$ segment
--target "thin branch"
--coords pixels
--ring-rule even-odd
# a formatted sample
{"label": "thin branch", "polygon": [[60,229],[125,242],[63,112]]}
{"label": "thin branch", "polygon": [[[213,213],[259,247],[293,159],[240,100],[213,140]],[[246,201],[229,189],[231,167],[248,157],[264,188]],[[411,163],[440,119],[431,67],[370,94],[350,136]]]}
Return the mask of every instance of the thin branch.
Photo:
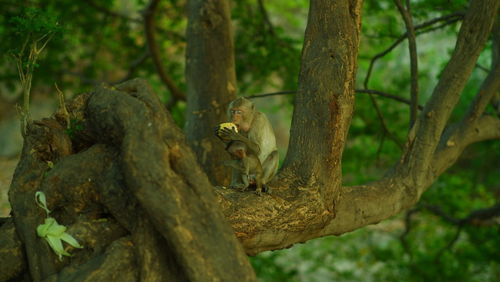
{"label": "thin branch", "polygon": [[441,207],[434,205],[423,204],[421,206],[429,211],[434,214],[438,216],[445,221],[453,225],[462,226],[468,224],[472,225],[476,225],[478,221],[486,221],[494,218],[500,216],[500,203],[497,203],[491,207],[475,210],[469,213],[470,214],[463,218],[456,218],[444,212]]}
{"label": "thin branch", "polygon": [[[393,141],[402,149],[403,145],[389,130],[386,123],[378,104],[375,99],[372,95],[377,95],[388,98],[410,105],[412,103],[406,99],[397,96],[392,94],[385,93],[380,91],[367,89],[355,89],[356,93],[362,93],[369,94],[372,103],[375,109],[382,126],[383,132],[386,135]],[[246,96],[246,98],[251,99],[267,97],[271,96],[282,95],[294,94],[298,91],[281,91],[277,92],[267,93]],[[417,109],[421,110],[423,107],[417,104]]]}
{"label": "thin branch", "polygon": [[438,252],[434,260],[435,260],[436,263],[439,263],[441,258],[445,251],[451,250],[451,249],[453,246],[458,240],[460,236],[462,230],[462,226],[458,226],[456,230],[455,234],[452,239],[448,242],[448,244],[438,251]]}
{"label": "thin branch", "polygon": [[[446,22],[439,28],[455,23],[463,18],[463,11],[457,12],[441,17],[436,18],[431,20],[415,26],[415,31],[423,30],[424,31],[417,32],[417,36],[423,34],[427,32],[433,31],[436,29],[429,29],[425,30],[425,29],[434,24],[440,22]],[[385,56],[398,46],[402,42],[407,38],[408,34],[409,33],[405,32],[392,44],[388,48],[381,52],[377,54],[371,59],[370,63],[364,82],[364,87],[368,89],[368,84],[375,62],[379,59]]]}
{"label": "thin branch", "polygon": [[256,94],[248,96],[245,96],[245,98],[250,99],[260,98],[273,96],[284,95],[292,94],[296,94],[297,92],[296,90],[292,90],[290,91],[282,91],[267,93]]}
{"label": "thin branch", "polygon": [[380,155],[382,151],[385,140],[385,136],[387,135],[384,134],[383,133],[379,143],[376,153],[376,157],[377,161],[380,160]]}
{"label": "thin branch", "polygon": [[411,83],[411,94],[410,117],[410,128],[413,127],[417,117],[418,107],[418,62],[415,30],[410,10],[410,4],[408,0],[406,2],[406,10],[403,5],[401,0],[394,0],[397,7],[404,21],[407,31],[406,33],[409,45],[410,61]]}
{"label": "thin branch", "polygon": [[487,67],[485,67],[482,65],[478,63],[476,63],[476,67],[481,70],[487,73],[491,72],[490,71]]}
{"label": "thin branch", "polygon": [[274,27],[270,20],[269,16],[263,2],[263,0],[258,0],[258,3],[259,9],[261,13],[265,23],[267,26],[271,35],[275,36],[276,33],[275,32]]}
{"label": "thin branch", "polygon": [[155,39],[155,26],[154,17],[160,0],[151,0],[149,4],[144,12],[144,19],[145,31],[148,47],[158,74],[161,80],[166,86],[172,94],[172,99],[179,100],[185,100],[185,94],[178,88],[170,77],[165,70],[162,63],[159,49]]}
{"label": "thin branch", "polygon": [[[370,89],[356,89],[355,91],[356,93],[367,94],[372,94],[383,97],[391,99],[405,104],[409,105],[411,104],[410,100],[398,96],[394,94],[391,94],[376,90]],[[283,95],[296,94],[297,90],[292,90],[288,91],[282,91],[266,93],[255,94],[247,96],[245,96],[245,98],[250,99],[254,99],[267,97],[274,96]],[[423,109],[423,106],[419,105],[418,104],[418,109],[421,110]]]}
{"label": "thin branch", "polygon": [[384,134],[386,135],[397,144],[400,148],[401,149],[403,149],[403,144],[397,139],[395,135],[392,134],[389,130],[387,126],[381,110],[378,104],[373,95],[373,93],[368,93],[373,106],[376,112],[383,130]]}
{"label": "thin branch", "polygon": [[482,221],[491,219],[500,216],[500,203],[497,203],[489,208],[479,209],[472,212],[466,217],[461,220],[464,224],[471,224],[478,220]]}
{"label": "thin branch", "polygon": [[435,215],[439,217],[448,223],[452,224],[453,225],[461,225],[461,220],[453,217],[444,212],[440,206],[427,204],[422,204],[421,206]]}
{"label": "thin branch", "polygon": [[[391,99],[408,105],[411,105],[411,101],[405,98],[400,97],[396,95],[387,93],[381,91],[370,89],[356,89],[355,92],[358,93],[373,94]],[[417,109],[420,110],[424,109],[423,108],[423,106],[419,105],[417,105]]]}
{"label": "thin branch", "polygon": [[117,81],[112,83],[113,84],[118,84],[126,81],[132,78],[132,77],[139,66],[147,60],[150,56],[150,54],[149,49],[146,49],[138,58],[131,62],[127,73],[124,77]]}
{"label": "thin branch", "polygon": [[59,109],[66,122],[66,127],[68,130],[71,126],[70,115],[68,111],[67,110],[65,103],[65,98],[64,94],[59,88],[56,82],[54,85],[58,94],[59,104],[60,109]]}
{"label": "thin branch", "polygon": [[411,231],[412,227],[412,216],[421,210],[418,208],[414,208],[409,210],[408,210],[405,215],[405,219],[404,224],[405,222],[405,228],[404,232],[400,235],[400,241],[405,251],[410,257],[411,258],[412,257],[412,253],[408,242],[407,237]]}
{"label": "thin branch", "polygon": [[476,120],[483,114],[486,108],[489,103],[493,98],[495,94],[497,94],[500,89],[500,61],[497,61],[495,65],[486,78],[483,82],[468,112],[464,118],[462,122],[467,123]]}

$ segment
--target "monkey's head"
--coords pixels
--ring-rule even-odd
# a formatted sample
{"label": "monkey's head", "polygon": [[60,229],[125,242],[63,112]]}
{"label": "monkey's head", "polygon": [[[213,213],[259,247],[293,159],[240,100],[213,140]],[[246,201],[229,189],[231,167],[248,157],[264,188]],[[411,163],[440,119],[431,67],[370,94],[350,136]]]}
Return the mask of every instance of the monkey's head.
{"label": "monkey's head", "polygon": [[229,120],[237,126],[240,131],[247,132],[250,130],[253,119],[255,108],[254,104],[249,100],[241,97],[232,101],[229,105],[227,114]]}
{"label": "monkey's head", "polygon": [[238,141],[233,141],[228,145],[227,150],[230,154],[239,159],[242,159],[246,157],[247,147],[244,142]]}

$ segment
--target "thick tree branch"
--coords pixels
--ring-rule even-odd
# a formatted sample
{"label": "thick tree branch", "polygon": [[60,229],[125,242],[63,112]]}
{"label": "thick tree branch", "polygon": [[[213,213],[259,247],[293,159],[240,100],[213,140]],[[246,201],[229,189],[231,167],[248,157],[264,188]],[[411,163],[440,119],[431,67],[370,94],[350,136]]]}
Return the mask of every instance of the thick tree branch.
{"label": "thick tree branch", "polygon": [[161,80],[166,86],[172,95],[172,99],[177,100],[186,100],[185,95],[175,84],[172,79],[167,73],[164,68],[161,58],[161,54],[155,39],[155,24],[154,17],[160,0],[151,0],[149,4],[144,12],[144,21],[145,33],[149,50],[158,74]]}
{"label": "thick tree branch", "polygon": [[449,137],[445,135],[434,155],[431,167],[431,175],[428,175],[427,183],[429,184],[447,169],[454,164],[466,147],[474,143],[494,139],[500,139],[500,119],[490,116],[484,116],[475,121],[464,124],[457,125],[457,129],[452,131],[453,133]]}
{"label": "thick tree branch", "polygon": [[[205,174],[196,163],[196,158],[186,143],[180,130],[174,124],[172,119],[167,114],[158,98],[143,80],[133,80],[117,86],[115,90],[100,87],[89,99],[87,110],[88,116],[95,128],[96,135],[106,143],[119,148],[120,152],[119,162],[123,180],[127,188],[134,195],[155,228],[166,241],[177,262],[184,267],[182,271],[188,280],[198,281],[205,279],[208,272],[222,280],[232,281],[239,276],[242,281],[254,281],[254,274],[238,243],[235,239],[231,229],[226,223],[218,207],[214,205],[215,197],[210,191],[212,187]],[[156,146],[144,146],[145,139]],[[234,258],[230,261],[219,261],[229,256]],[[223,247],[217,242],[225,242]],[[98,133],[113,131],[109,134]],[[110,109],[108,105],[116,105]],[[229,262],[232,266],[226,267]]]}
{"label": "thick tree branch", "polygon": [[483,82],[468,112],[465,116],[463,122],[470,122],[478,119],[484,112],[487,106],[491,101],[495,95],[499,93],[500,87],[500,60],[498,60],[493,67],[486,78]]}
{"label": "thick tree branch", "polygon": [[406,9],[403,5],[402,0],[394,0],[398,8],[405,23],[407,31],[406,33],[408,38],[410,58],[411,78],[411,89],[410,124],[410,128],[413,126],[416,120],[418,112],[418,62],[415,30],[410,10],[410,4],[408,0],[406,2]]}
{"label": "thick tree branch", "polygon": [[430,178],[427,173],[433,159],[435,150],[439,143],[442,133],[466,83],[485,44],[492,27],[498,8],[499,2],[495,0],[472,0],[459,33],[455,49],[448,64],[443,71],[440,79],[415,126],[410,133],[408,150],[409,154],[404,157],[402,165],[398,168],[402,176],[407,178],[417,190],[420,195],[425,187],[424,183]]}
{"label": "thick tree branch", "polygon": [[[316,0],[311,2],[302,55],[302,61],[299,79],[299,88],[296,96],[291,128],[291,134],[288,152],[283,165],[284,170],[288,169],[297,173],[299,183],[321,183],[325,185],[318,185],[327,206],[331,210],[339,191],[341,180],[341,157],[353,109],[356,71],[356,65],[359,42],[361,7],[361,1],[355,0],[330,1],[326,0]],[[319,158],[310,158],[311,155],[323,156]],[[316,140],[323,140],[319,144]]]}

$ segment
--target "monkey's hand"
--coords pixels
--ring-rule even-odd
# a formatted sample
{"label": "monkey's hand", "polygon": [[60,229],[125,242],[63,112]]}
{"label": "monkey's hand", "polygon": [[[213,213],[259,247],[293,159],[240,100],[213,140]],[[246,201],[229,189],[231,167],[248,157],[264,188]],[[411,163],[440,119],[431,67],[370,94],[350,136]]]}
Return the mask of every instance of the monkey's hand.
{"label": "monkey's hand", "polygon": [[241,141],[241,135],[232,129],[226,128],[221,128],[218,133],[220,137],[226,140],[237,140]]}

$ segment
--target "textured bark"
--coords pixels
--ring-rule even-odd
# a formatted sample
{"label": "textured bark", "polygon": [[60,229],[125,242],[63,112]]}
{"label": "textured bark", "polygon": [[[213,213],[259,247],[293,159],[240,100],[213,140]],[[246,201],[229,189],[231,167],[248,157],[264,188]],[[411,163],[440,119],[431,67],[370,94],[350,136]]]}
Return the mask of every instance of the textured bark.
{"label": "textured bark", "polygon": [[408,185],[419,187],[416,192],[420,195],[423,191],[424,187],[423,183],[430,177],[428,168],[432,166],[433,155],[439,143],[452,111],[457,103],[464,87],[488,38],[498,10],[499,1],[493,0],[481,1],[473,0],[470,4],[459,32],[455,48],[449,62],[442,73],[440,79],[416,124],[410,133],[407,154],[404,158],[404,164],[399,167],[401,175],[409,181]]}
{"label": "textured bark", "polygon": [[[85,127],[70,138],[66,134],[64,118],[59,115],[29,125],[22,154],[9,193],[18,242],[9,233],[9,222],[2,225],[0,242],[16,253],[23,247],[30,280],[70,280],[76,277],[83,281],[119,279],[126,280],[205,280],[245,281],[256,279],[242,249],[248,254],[283,248],[317,237],[348,232],[393,216],[414,205],[434,180],[456,161],[466,146],[486,139],[500,139],[500,120],[483,114],[485,107],[499,89],[498,62],[493,67],[468,112],[459,124],[449,125],[448,120],[474,64],[488,37],[500,2],[491,0],[472,0],[457,40],[457,46],[421,116],[409,134],[407,146],[399,162],[377,182],[353,187],[341,187],[341,156],[352,112],[357,47],[359,35],[359,1],[311,1],[310,18],[306,32],[299,94],[296,101],[289,152],[283,169],[271,184],[273,193],[261,196],[222,188],[213,188],[182,135],[144,81],[134,80],[113,88],[99,88],[93,93],[78,96],[69,107],[72,120],[77,120]],[[34,192],[45,191],[52,214],[86,248],[69,250],[74,257],[59,261],[42,239],[36,237],[35,228],[45,217],[44,211],[34,204]],[[211,16],[197,24],[212,28],[224,20],[212,12],[223,2],[192,1],[190,8]],[[206,125],[213,122],[222,109],[222,103],[206,111]],[[16,262],[7,271],[10,279],[18,276],[24,264]],[[191,76],[197,95],[204,95]],[[204,146],[208,153],[213,153],[211,146]],[[196,52],[207,52],[206,46]]]}
{"label": "textured bark", "polygon": [[12,278],[21,278],[22,274],[25,270],[26,266],[22,243],[16,233],[15,227],[13,223],[12,219],[7,219],[5,223],[0,226],[0,281],[6,281]]}
{"label": "textured bark", "polygon": [[284,165],[284,171],[290,170],[301,178],[295,183],[302,186],[319,188],[323,200],[327,209],[332,211],[339,194],[342,181],[341,174],[341,158],[353,110],[357,57],[361,19],[361,1],[351,0],[334,1],[322,0],[311,1],[302,57],[302,63],[299,80],[299,89],[296,97],[291,129],[291,134],[288,152]]}
{"label": "textured bark", "polygon": [[[429,187],[433,181],[456,161],[466,146],[484,140],[500,138],[500,121],[493,117],[483,116],[484,107],[479,106],[474,119],[467,118],[459,125],[452,125],[448,129],[440,128],[439,137],[426,144],[420,144],[419,150],[433,150],[425,167],[418,161],[423,161],[421,156],[414,155],[409,159],[404,157],[415,152],[416,147],[409,145],[401,161],[380,180],[367,185],[340,188],[340,183],[336,184],[336,179],[327,177],[321,182],[319,175],[335,174],[341,163],[335,165],[326,157],[334,136],[341,136],[346,132],[330,133],[333,129],[337,130],[339,125],[325,125],[330,120],[323,118],[328,115],[340,117],[339,121],[347,122],[349,117],[343,116],[341,111],[332,111],[327,100],[316,101],[315,93],[320,92],[324,84],[328,84],[331,90],[333,82],[324,77],[324,73],[330,73],[332,67],[328,64],[321,65],[325,58],[315,60],[315,55],[304,60],[301,75],[301,85],[306,85],[304,81],[309,81],[308,71],[313,72],[312,78],[323,77],[314,83],[309,84],[308,91],[301,90],[296,101],[290,146],[285,167],[278,176],[279,181],[274,181],[273,194],[258,200],[221,189],[219,199],[237,235],[243,243],[248,253],[253,254],[265,250],[289,247],[293,244],[322,236],[342,234],[370,224],[374,224],[399,213],[415,204],[423,191]],[[457,42],[457,49],[451,59],[473,66],[486,41],[498,4],[493,1],[473,1],[468,12]],[[435,107],[436,101],[450,95],[453,99],[457,98],[463,88],[464,82],[455,79],[467,80],[471,70],[458,68],[458,63],[449,62],[457,68],[445,69],[451,75],[442,78],[433,97],[426,107]],[[477,105],[484,105],[498,90],[497,68],[493,68],[478,94]],[[333,210],[321,193],[321,189],[336,189],[340,193]],[[307,30],[325,29],[327,25],[309,23]],[[323,7],[321,17],[340,17]],[[303,57],[307,56],[309,40],[307,36],[311,34],[306,31],[306,40]],[[442,103],[443,111],[447,112],[451,111],[450,104]],[[424,138],[433,132],[422,131],[417,138]],[[327,49],[319,47],[313,54],[318,54]],[[347,61],[342,63],[340,69],[348,69]],[[341,98],[334,98],[325,91],[323,95],[333,100]],[[342,89],[350,89],[347,82]],[[321,45],[319,37],[314,43]],[[308,68],[308,63],[312,60],[312,68]],[[353,104],[344,103],[345,108]],[[445,114],[445,120],[445,125],[449,115]],[[427,131],[435,125],[428,125]],[[415,137],[412,132],[409,140]],[[469,30],[475,26],[474,32]],[[310,95],[304,96],[304,91]]]}
{"label": "textured bark", "polygon": [[[99,87],[91,94],[80,96],[75,105],[70,106],[71,118],[80,117],[85,130],[76,133],[72,140],[65,132],[64,119],[58,116],[35,123],[29,127],[20,162],[17,168],[9,194],[17,232],[25,249],[31,278],[35,281],[74,281],[108,281],[116,279],[127,281],[177,281],[181,280],[198,281],[214,280],[235,281],[250,281],[255,279],[254,274],[241,246],[237,241],[218,207],[209,181],[196,162],[196,158],[185,142],[182,134],[165,111],[162,104],[143,80],[133,80],[112,88]],[[59,261],[45,241],[36,235],[35,229],[45,219],[45,212],[35,204],[34,193],[41,190],[47,195],[47,205],[58,222],[68,227],[68,232],[83,245],[83,249],[69,249],[75,256]],[[85,142],[73,142],[84,138]]]}
{"label": "textured bark", "polygon": [[188,141],[213,184],[217,185],[226,184],[229,176],[228,171],[221,164],[227,157],[224,147],[214,134],[214,129],[219,123],[227,121],[226,112],[227,105],[235,98],[236,88],[236,79],[234,61],[234,51],[230,17],[229,0],[189,0],[187,10],[189,15],[187,33],[186,68],[187,94],[187,112],[185,130]]}

